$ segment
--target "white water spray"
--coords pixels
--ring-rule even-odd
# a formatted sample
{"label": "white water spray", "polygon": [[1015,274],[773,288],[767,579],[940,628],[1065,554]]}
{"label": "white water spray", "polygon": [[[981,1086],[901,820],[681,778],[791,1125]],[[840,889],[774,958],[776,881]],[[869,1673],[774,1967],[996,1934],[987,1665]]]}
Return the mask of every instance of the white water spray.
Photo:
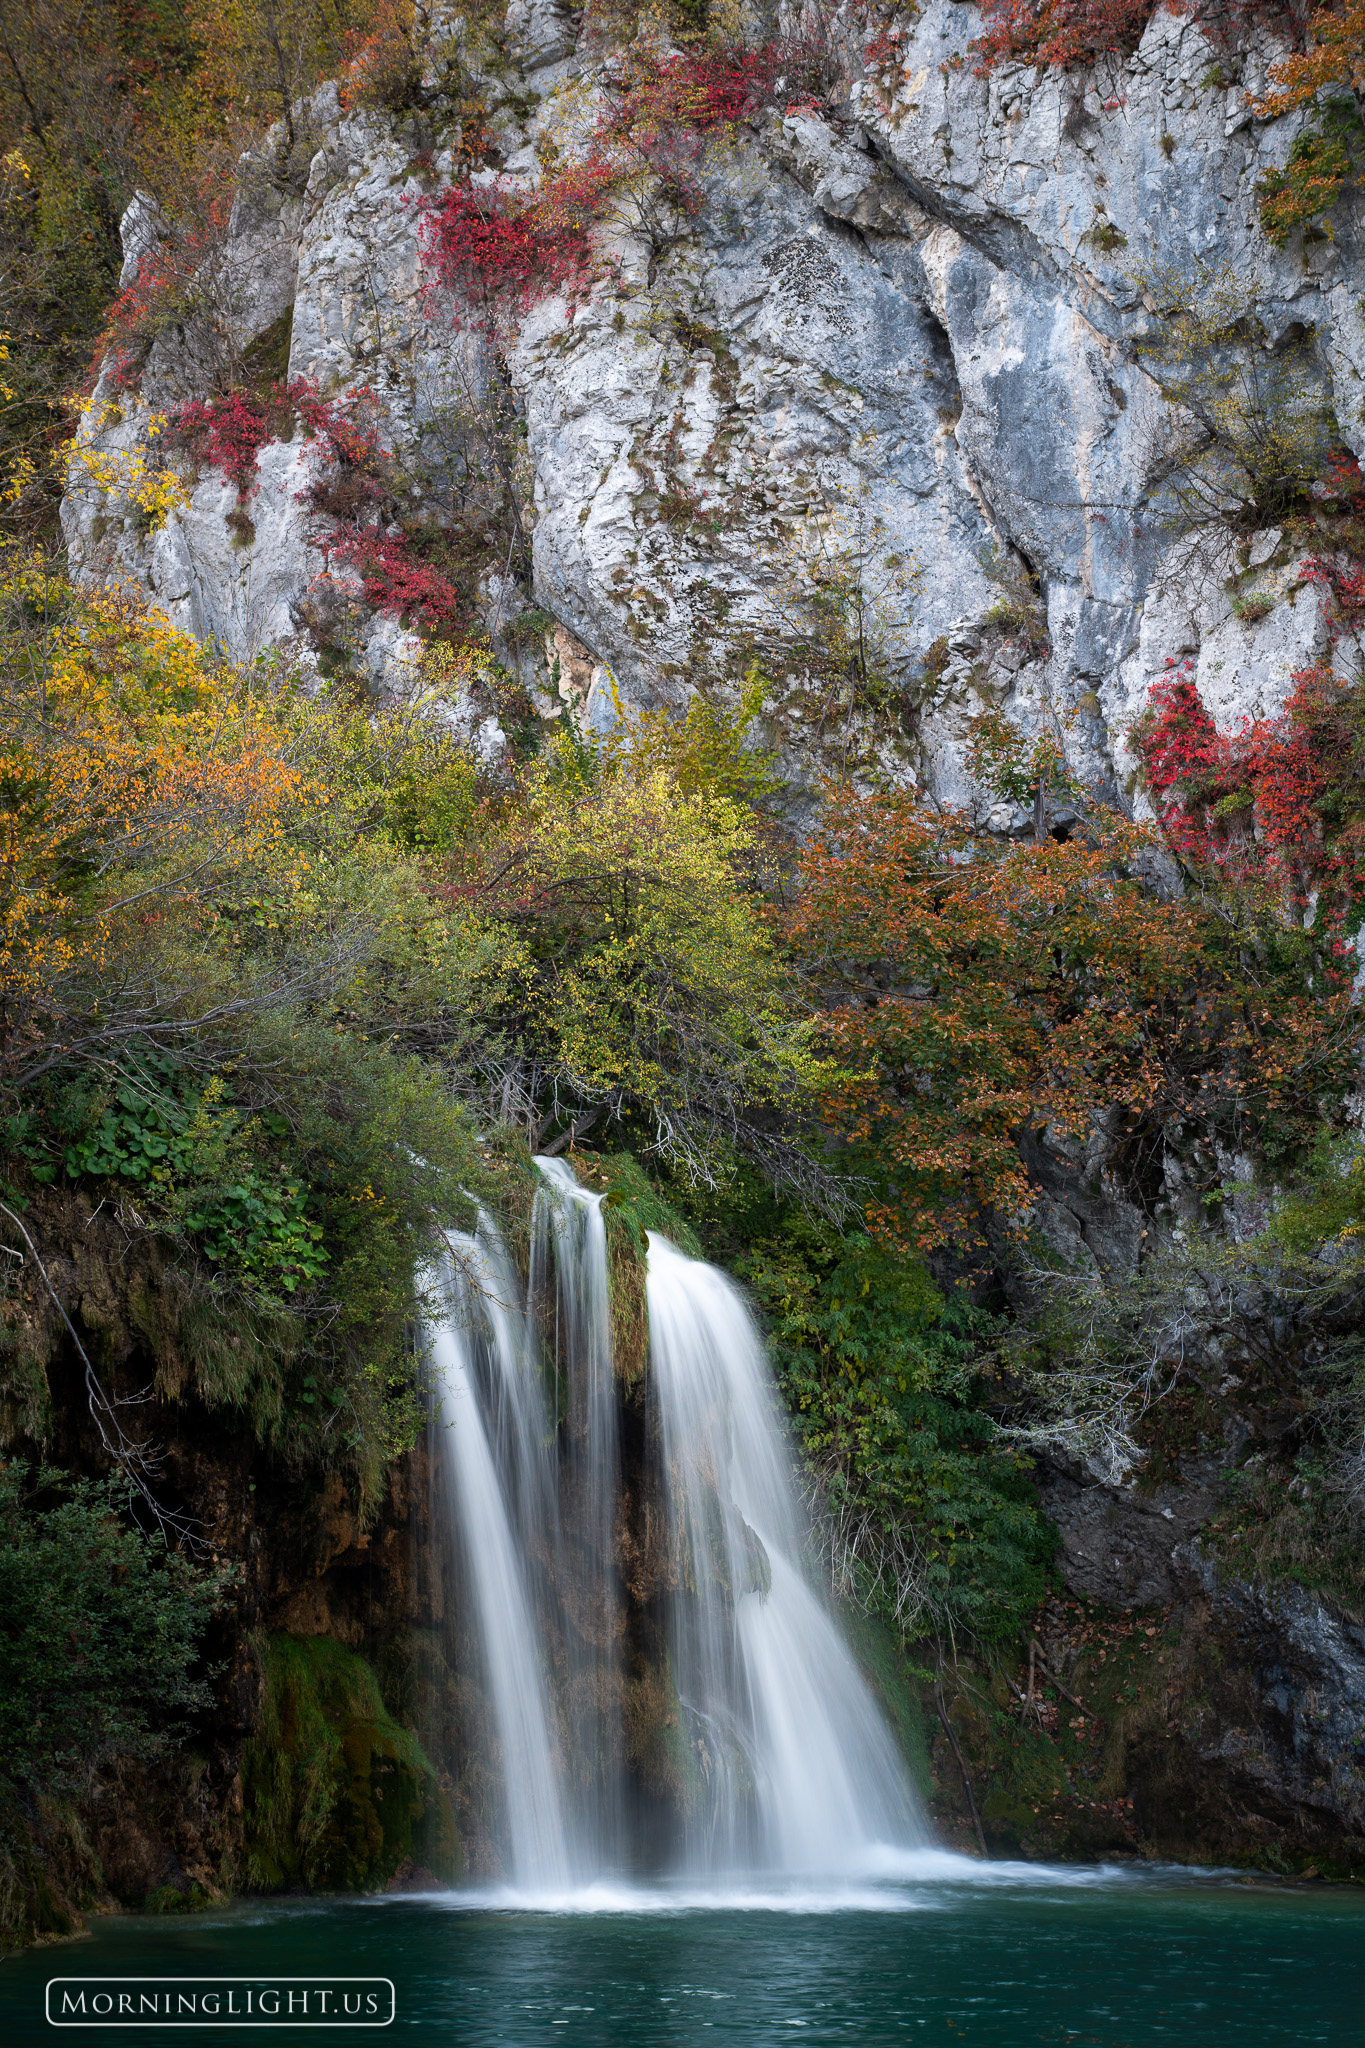
{"label": "white water spray", "polygon": [[623,1606],[616,1563],[616,1524],[621,1492],[616,1389],[613,1368],[606,1232],[600,1196],[582,1187],[564,1161],[545,1157],[536,1162],[543,1179],[532,1216],[531,1305],[553,1302],[554,1383],[561,1417],[555,1556],[564,1671],[563,1698],[568,1769],[579,1865],[596,1873],[621,1869],[627,1855],[620,1711],[622,1668]]}
{"label": "white water spray", "polygon": [[451,1312],[431,1337],[453,1501],[473,1592],[487,1686],[496,1726],[499,1774],[505,1808],[508,1874],[515,1884],[532,1889],[564,1888],[570,1880],[571,1868],[560,1797],[558,1743],[554,1740],[532,1590],[525,1528],[553,1510],[546,1450],[548,1428],[520,1317],[512,1302],[510,1266],[489,1219],[481,1216],[478,1237],[451,1234],[451,1257],[441,1273]]}

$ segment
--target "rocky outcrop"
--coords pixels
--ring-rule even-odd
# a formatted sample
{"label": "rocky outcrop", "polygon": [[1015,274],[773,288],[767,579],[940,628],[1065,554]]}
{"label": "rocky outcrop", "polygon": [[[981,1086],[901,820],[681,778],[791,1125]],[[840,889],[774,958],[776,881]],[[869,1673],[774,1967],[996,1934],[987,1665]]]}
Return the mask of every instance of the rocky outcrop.
{"label": "rocky outcrop", "polygon": [[[694,684],[723,688],[760,651],[774,680],[770,721],[798,767],[820,749],[822,723],[797,685],[802,642],[821,630],[811,588],[843,573],[903,693],[903,718],[882,752],[952,797],[970,797],[962,751],[965,714],[991,700],[1028,725],[1053,708],[1083,772],[1116,790],[1131,777],[1124,735],[1169,657],[1192,658],[1204,698],[1221,722],[1279,707],[1292,674],[1328,649],[1323,593],[1274,529],[1247,547],[1173,537],[1167,480],[1171,416],[1142,356],[1153,278],[1213,262],[1256,288],[1272,343],[1314,337],[1313,369],[1351,446],[1365,446],[1359,381],[1365,330],[1354,301],[1360,225],[1349,205],[1334,240],[1274,251],[1258,227],[1256,178],[1287,155],[1293,124],[1256,122],[1247,107],[1273,49],[1262,41],[1230,64],[1188,14],[1157,11],[1136,54],[1091,77],[1006,65],[978,78],[968,48],[981,23],[974,7],[934,0],[905,25],[894,63],[866,72],[854,46],[838,111],[789,113],[709,154],[703,212],[661,258],[619,237],[613,275],[578,304],[546,299],[503,339],[525,423],[534,590],[486,574],[483,605],[495,630],[533,601],[572,637],[602,704],[609,670],[630,700],[679,702]],[[376,112],[343,112],[332,88],[309,101],[294,158],[248,164],[217,276],[223,321],[243,347],[289,315],[288,371],[329,391],[373,390],[395,446],[407,450],[487,376],[486,340],[422,272],[420,199],[453,173],[450,149],[417,150],[411,123]],[[251,535],[229,528],[233,487],[209,472],[156,533],[117,490],[117,463],[75,464],[64,516],[72,557],[86,576],[131,577],[189,629],[245,659],[276,645],[308,653],[330,522],[301,501],[319,456],[300,439],[267,446],[249,508]],[[583,131],[602,54],[578,48],[566,15],[517,4],[502,43],[479,56],[503,176],[534,180],[555,147]],[[203,356],[169,333],[157,343],[136,398],[99,388],[84,433],[106,458],[130,455],[152,410],[183,394]],[[393,619],[367,618],[361,640],[371,673],[396,679],[414,644]],[[557,711],[551,648],[535,678],[542,710]],[[130,255],[152,232],[141,213],[129,225]]]}

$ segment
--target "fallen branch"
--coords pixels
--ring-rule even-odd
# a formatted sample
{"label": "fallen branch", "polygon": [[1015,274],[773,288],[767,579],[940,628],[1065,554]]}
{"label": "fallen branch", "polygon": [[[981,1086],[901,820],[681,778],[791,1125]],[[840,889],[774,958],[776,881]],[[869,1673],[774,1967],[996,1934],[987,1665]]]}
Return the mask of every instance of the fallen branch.
{"label": "fallen branch", "polygon": [[942,1672],[941,1667],[935,1682],[935,1699],[938,1712],[959,1767],[962,1777],[969,1809],[983,1858],[989,1861],[989,1854],[970,1779],[965,1762],[946,1710],[942,1692]]}

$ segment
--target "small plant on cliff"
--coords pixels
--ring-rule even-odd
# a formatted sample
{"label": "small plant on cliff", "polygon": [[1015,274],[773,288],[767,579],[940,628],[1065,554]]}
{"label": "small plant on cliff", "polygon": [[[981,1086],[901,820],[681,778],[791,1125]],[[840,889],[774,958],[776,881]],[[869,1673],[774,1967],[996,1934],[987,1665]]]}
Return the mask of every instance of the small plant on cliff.
{"label": "small plant on cliff", "polygon": [[[370,486],[362,494],[368,502],[378,497],[373,481],[391,459],[379,440],[375,394],[366,386],[357,387],[340,400],[326,400],[309,379],[274,380],[257,392],[239,388],[215,400],[187,402],[170,417],[171,430],[200,460],[217,469],[236,486],[240,503],[245,504],[254,490],[260,452],[272,441],[287,433],[297,418],[333,463]],[[317,503],[321,486],[314,485],[309,500]]]}
{"label": "small plant on cliff", "polygon": [[1149,466],[1156,477],[1166,479],[1176,502],[1178,524],[1195,529],[1224,525],[1249,532],[1304,509],[1337,444],[1335,422],[1308,339],[1302,337],[1271,347],[1259,311],[1265,292],[1259,276],[1239,274],[1227,265],[1197,265],[1192,273],[1169,270],[1136,279],[1158,318],[1154,335],[1140,346],[1144,364],[1159,387],[1167,411],[1151,424]]}
{"label": "small plant on cliff", "polygon": [[620,80],[606,84],[607,104],[584,147],[567,162],[548,168],[531,192],[519,186],[458,185],[424,202],[426,259],[436,280],[467,295],[490,318],[503,306],[516,311],[557,290],[580,297],[604,267],[596,232],[604,226],[645,240],[656,259],[700,207],[699,168],[708,149],[756,112],[771,90],[782,59],[779,44],[752,49],[736,45],[700,45],[656,59],[646,52],[628,59]]}
{"label": "small plant on cliff", "polygon": [[1041,6],[1033,0],[990,0],[983,12],[984,32],[972,46],[981,72],[1010,59],[1069,69],[1091,65],[1102,56],[1128,53],[1136,47],[1155,8],[1156,0],[1045,0]]}

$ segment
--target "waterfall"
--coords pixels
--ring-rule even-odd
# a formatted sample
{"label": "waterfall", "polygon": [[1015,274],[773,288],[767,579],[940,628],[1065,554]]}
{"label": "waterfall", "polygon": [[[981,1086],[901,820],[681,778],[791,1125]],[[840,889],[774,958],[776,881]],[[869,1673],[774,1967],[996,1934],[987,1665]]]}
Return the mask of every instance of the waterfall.
{"label": "waterfall", "polygon": [[688,1861],[711,1871],[760,1867],[795,1874],[823,1874],[864,1865],[876,1844],[918,1839],[914,1800],[889,1732],[826,1604],[813,1591],[801,1566],[801,1527],[771,1374],[742,1296],[722,1274],[651,1233],[647,1281],[651,1382],[660,1420],[668,1511],[680,1591],[673,1603],[674,1669],[695,1765],[696,1812],[688,1831]]}
{"label": "waterfall", "polygon": [[[809,1579],[788,1443],[763,1345],[741,1294],[721,1273],[651,1233],[648,1252],[649,1367],[631,1412],[633,1530],[623,1505],[622,1393],[613,1370],[607,1241],[600,1200],[562,1162],[544,1160],[532,1221],[529,1297],[523,1313],[510,1261],[488,1216],[473,1237],[453,1236],[444,1281],[451,1312],[431,1337],[452,1499],[492,1732],[484,1762],[501,1789],[501,1873],[523,1891],[545,1894],[642,1866],[710,1879],[759,1871],[801,1879],[867,1871],[880,1847],[908,1847],[926,1838],[899,1754],[827,1600]],[[628,1600],[619,1562],[627,1547],[635,1565]]]}
{"label": "waterfall", "polygon": [[536,1162],[543,1179],[532,1214],[531,1304],[554,1305],[551,1340],[561,1433],[555,1557],[562,1627],[566,1750],[581,1864],[596,1871],[621,1867],[626,1855],[620,1715],[623,1614],[616,1560],[616,1524],[621,1490],[615,1382],[613,1372],[606,1233],[600,1197],[581,1187],[565,1162],[547,1158]]}
{"label": "waterfall", "polygon": [[450,1234],[451,1257],[440,1271],[449,1314],[431,1334],[431,1356],[442,1400],[443,1436],[453,1502],[476,1608],[478,1633],[497,1736],[497,1763],[505,1810],[508,1877],[531,1890],[564,1889],[572,1875],[559,1787],[560,1774],[531,1581],[533,1536],[553,1511],[548,1420],[521,1318],[515,1307],[510,1263],[490,1219],[481,1214],[478,1236]]}

